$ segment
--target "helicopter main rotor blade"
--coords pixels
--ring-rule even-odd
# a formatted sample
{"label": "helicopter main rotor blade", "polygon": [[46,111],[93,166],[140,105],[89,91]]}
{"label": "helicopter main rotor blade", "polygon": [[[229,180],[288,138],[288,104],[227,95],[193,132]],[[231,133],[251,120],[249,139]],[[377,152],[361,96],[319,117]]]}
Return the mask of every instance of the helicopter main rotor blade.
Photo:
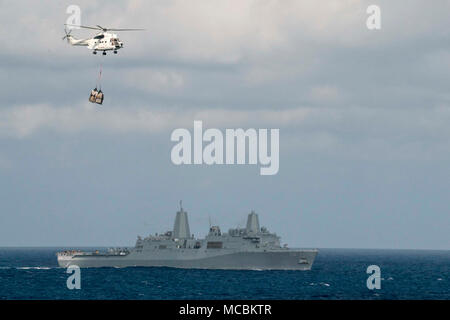
{"label": "helicopter main rotor blade", "polygon": [[83,28],[87,29],[100,30],[105,31],[103,32],[112,31],[144,31],[147,29],[130,29],[112,28],[105,28],[99,25],[95,26],[97,27],[90,26],[76,25],[68,24],[64,24],[67,26],[71,26]]}
{"label": "helicopter main rotor blade", "polygon": [[111,28],[113,29],[106,29],[109,31],[144,31],[147,29],[117,29],[113,28],[115,29]]}
{"label": "helicopter main rotor blade", "polygon": [[88,29],[99,30],[103,30],[103,29],[96,27],[85,26],[79,25],[66,24],[64,25],[70,26],[83,28]]}

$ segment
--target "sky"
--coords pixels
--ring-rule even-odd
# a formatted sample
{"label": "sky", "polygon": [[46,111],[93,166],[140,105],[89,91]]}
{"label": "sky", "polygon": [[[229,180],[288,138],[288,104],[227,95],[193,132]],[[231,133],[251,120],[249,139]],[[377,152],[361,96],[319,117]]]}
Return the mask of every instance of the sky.
{"label": "sky", "polygon": [[[137,235],[144,236],[172,229],[181,198],[189,217],[191,232],[202,238],[207,232],[210,220],[224,230],[245,225],[247,214],[253,209],[259,214],[260,224],[277,233],[291,247],[339,248],[450,249],[450,19],[450,1],[353,1],[248,0],[232,1],[207,0],[102,1],[0,1],[0,38],[3,44],[0,53],[0,246],[133,246]],[[194,120],[203,120],[203,128],[275,128],[280,130],[279,174],[261,177],[258,165],[174,165],[169,155],[175,143],[169,139],[173,130],[184,127],[192,132]],[[85,47],[72,47],[63,39],[69,4],[81,7],[81,24],[121,28],[146,28],[144,32],[118,32],[124,47],[115,55],[94,55]],[[101,107],[87,102],[90,91],[96,84],[100,65],[105,102]],[[381,8],[381,30],[368,30],[366,8],[373,3]],[[73,36],[86,39],[96,33],[91,30],[72,30]]]}

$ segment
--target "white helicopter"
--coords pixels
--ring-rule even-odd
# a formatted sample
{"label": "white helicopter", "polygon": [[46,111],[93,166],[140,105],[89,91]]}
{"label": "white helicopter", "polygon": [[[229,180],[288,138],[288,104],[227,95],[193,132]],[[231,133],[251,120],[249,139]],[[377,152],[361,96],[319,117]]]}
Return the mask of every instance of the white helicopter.
{"label": "white helicopter", "polygon": [[72,29],[68,32],[65,28],[66,35],[61,39],[67,39],[67,42],[74,46],[87,46],[89,50],[93,50],[93,54],[97,54],[97,51],[102,51],[105,56],[107,51],[113,51],[115,55],[119,49],[123,48],[123,42],[120,41],[117,34],[107,32],[109,31],[142,31],[146,29],[121,29],[105,28],[99,25],[95,27],[77,25],[65,24],[66,26],[73,27],[77,27],[96,30],[102,30],[92,38],[84,39],[77,39],[71,35]]}

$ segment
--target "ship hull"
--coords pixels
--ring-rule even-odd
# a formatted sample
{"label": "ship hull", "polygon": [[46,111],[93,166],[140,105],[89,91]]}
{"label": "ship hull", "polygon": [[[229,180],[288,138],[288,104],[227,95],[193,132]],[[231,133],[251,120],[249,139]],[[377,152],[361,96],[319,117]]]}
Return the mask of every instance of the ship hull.
{"label": "ship hull", "polygon": [[233,252],[222,254],[210,253],[204,253],[202,258],[198,253],[195,257],[189,257],[189,255],[179,255],[172,257],[168,256],[156,257],[156,255],[137,253],[133,252],[125,256],[109,255],[82,255],[70,257],[58,257],[58,263],[60,267],[66,267],[75,265],[81,268],[90,267],[167,267],[193,269],[224,269],[247,270],[310,270],[318,252],[317,250],[288,249],[290,250],[279,250],[248,252]]}

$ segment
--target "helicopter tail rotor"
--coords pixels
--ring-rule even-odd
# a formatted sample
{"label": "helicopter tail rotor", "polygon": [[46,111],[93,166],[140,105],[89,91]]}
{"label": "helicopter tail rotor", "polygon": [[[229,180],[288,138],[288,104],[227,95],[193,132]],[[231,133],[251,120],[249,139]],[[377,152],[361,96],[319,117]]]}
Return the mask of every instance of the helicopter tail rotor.
{"label": "helicopter tail rotor", "polygon": [[69,42],[69,39],[71,36],[72,29],[68,31],[67,31],[66,27],[64,30],[65,32],[65,36],[61,39],[63,40],[67,39]]}

